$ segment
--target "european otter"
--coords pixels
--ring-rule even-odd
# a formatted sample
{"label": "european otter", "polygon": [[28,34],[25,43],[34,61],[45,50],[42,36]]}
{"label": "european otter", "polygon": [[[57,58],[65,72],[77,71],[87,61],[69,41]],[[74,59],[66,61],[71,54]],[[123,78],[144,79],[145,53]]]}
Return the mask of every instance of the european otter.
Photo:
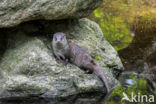
{"label": "european otter", "polygon": [[66,39],[66,35],[63,33],[59,32],[53,35],[52,48],[53,46],[53,52],[56,58],[57,62],[66,61],[67,61],[67,60],[69,56],[69,47],[68,43]]}
{"label": "european otter", "polygon": [[106,76],[104,72],[101,67],[98,66],[93,59],[85,49],[72,42],[69,42],[68,44],[65,33],[60,32],[53,34],[53,43],[52,41],[53,50],[54,54],[59,62],[61,61],[59,60],[63,60],[65,61],[67,59],[73,64],[77,66],[82,69],[86,70],[90,70],[89,71],[94,73],[99,77],[101,78],[105,85],[107,89],[107,92],[110,92],[110,90],[107,80]]}

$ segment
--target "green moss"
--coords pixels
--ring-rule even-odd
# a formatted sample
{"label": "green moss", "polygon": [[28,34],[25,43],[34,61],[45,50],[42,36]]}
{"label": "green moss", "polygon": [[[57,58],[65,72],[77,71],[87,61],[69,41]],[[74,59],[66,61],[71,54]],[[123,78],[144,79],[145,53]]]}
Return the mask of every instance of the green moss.
{"label": "green moss", "polygon": [[143,79],[139,79],[141,80],[138,80],[138,85],[139,89],[147,89],[147,81]]}
{"label": "green moss", "polygon": [[154,32],[154,30],[156,27],[156,11],[155,4],[156,4],[155,0],[113,0],[103,0],[103,1],[102,5],[93,12],[94,13],[90,15],[89,18],[97,22],[100,26],[105,37],[113,46],[116,50],[119,50],[124,48],[128,46],[128,44],[132,41],[131,32],[136,31],[136,30],[139,31],[144,32],[142,31],[149,32]]}
{"label": "green moss", "polygon": [[101,61],[102,60],[100,56],[95,56],[95,58],[97,61]]}
{"label": "green moss", "polygon": [[[134,96],[143,95],[150,95],[152,94],[148,91],[147,86],[147,84],[146,79],[145,79],[141,77],[138,78],[138,77],[133,74],[128,74],[130,75],[126,75],[121,78],[126,80],[125,81],[127,80],[125,79],[131,79],[135,82],[134,83],[133,85],[128,87],[126,86],[124,86],[126,85],[122,82],[121,81],[122,85],[120,85],[116,88],[115,88],[109,97],[106,103],[107,104],[122,104],[120,103],[127,104],[131,104],[131,102],[125,101],[121,101],[124,96],[123,95],[124,92],[128,97],[128,99],[129,97],[131,101],[132,100],[131,98],[132,92]],[[141,102],[139,103],[137,104],[148,104],[150,103]],[[126,76],[127,78],[124,77]]]}
{"label": "green moss", "polygon": [[119,50],[123,48],[127,47],[128,43],[130,43],[132,41],[132,37],[130,35],[130,30],[129,30],[127,25],[121,17],[112,16],[107,13],[103,14],[102,9],[99,8],[94,11],[94,15],[96,18],[100,18],[100,20],[98,22],[106,39],[107,40],[113,45],[116,50]]}

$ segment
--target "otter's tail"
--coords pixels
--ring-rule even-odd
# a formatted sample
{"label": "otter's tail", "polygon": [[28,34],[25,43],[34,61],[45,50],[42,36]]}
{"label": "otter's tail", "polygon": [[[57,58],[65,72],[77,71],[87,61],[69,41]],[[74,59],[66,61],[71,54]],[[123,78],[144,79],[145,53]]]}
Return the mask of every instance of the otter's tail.
{"label": "otter's tail", "polygon": [[97,76],[101,78],[104,83],[107,90],[107,93],[111,92],[110,91],[110,87],[108,83],[108,81],[106,75],[102,69],[98,66],[95,66],[94,68],[94,72]]}

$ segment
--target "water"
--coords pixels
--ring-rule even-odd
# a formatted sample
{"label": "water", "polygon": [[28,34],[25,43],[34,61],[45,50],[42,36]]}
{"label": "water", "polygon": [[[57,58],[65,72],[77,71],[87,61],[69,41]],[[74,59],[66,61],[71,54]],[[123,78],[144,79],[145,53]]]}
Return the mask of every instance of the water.
{"label": "water", "polygon": [[[132,71],[128,71],[123,73],[122,73],[120,77],[119,76],[119,80],[121,84],[122,85],[120,85],[115,89],[114,90],[107,100],[106,104],[154,104],[155,102],[156,101],[152,102],[148,102],[148,101],[152,95],[153,96],[155,101],[156,95],[150,90],[150,87],[147,80],[144,76],[142,73],[142,75],[134,72]],[[147,102],[145,98],[143,100],[142,97],[143,95],[147,96]],[[136,98],[133,102],[133,97]],[[126,99],[126,98],[130,100],[130,101],[124,99]],[[136,99],[136,103],[135,101]],[[142,101],[144,102],[141,102]]]}
{"label": "water", "polygon": [[18,97],[18,100],[14,100],[15,98],[4,99],[0,104],[101,104],[99,103],[104,104],[105,100],[105,95],[97,92],[97,93],[84,94],[72,96],[67,98],[61,99],[44,99],[32,98],[34,99],[30,98],[24,98],[26,100],[22,100],[24,99],[22,98],[19,99]]}

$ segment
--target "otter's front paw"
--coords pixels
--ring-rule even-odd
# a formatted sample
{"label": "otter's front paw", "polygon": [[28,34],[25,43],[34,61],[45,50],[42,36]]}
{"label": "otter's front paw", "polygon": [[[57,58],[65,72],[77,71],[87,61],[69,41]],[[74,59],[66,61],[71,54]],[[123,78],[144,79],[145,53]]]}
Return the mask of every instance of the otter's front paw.
{"label": "otter's front paw", "polygon": [[65,59],[64,62],[65,65],[67,65],[69,60],[67,59]]}

